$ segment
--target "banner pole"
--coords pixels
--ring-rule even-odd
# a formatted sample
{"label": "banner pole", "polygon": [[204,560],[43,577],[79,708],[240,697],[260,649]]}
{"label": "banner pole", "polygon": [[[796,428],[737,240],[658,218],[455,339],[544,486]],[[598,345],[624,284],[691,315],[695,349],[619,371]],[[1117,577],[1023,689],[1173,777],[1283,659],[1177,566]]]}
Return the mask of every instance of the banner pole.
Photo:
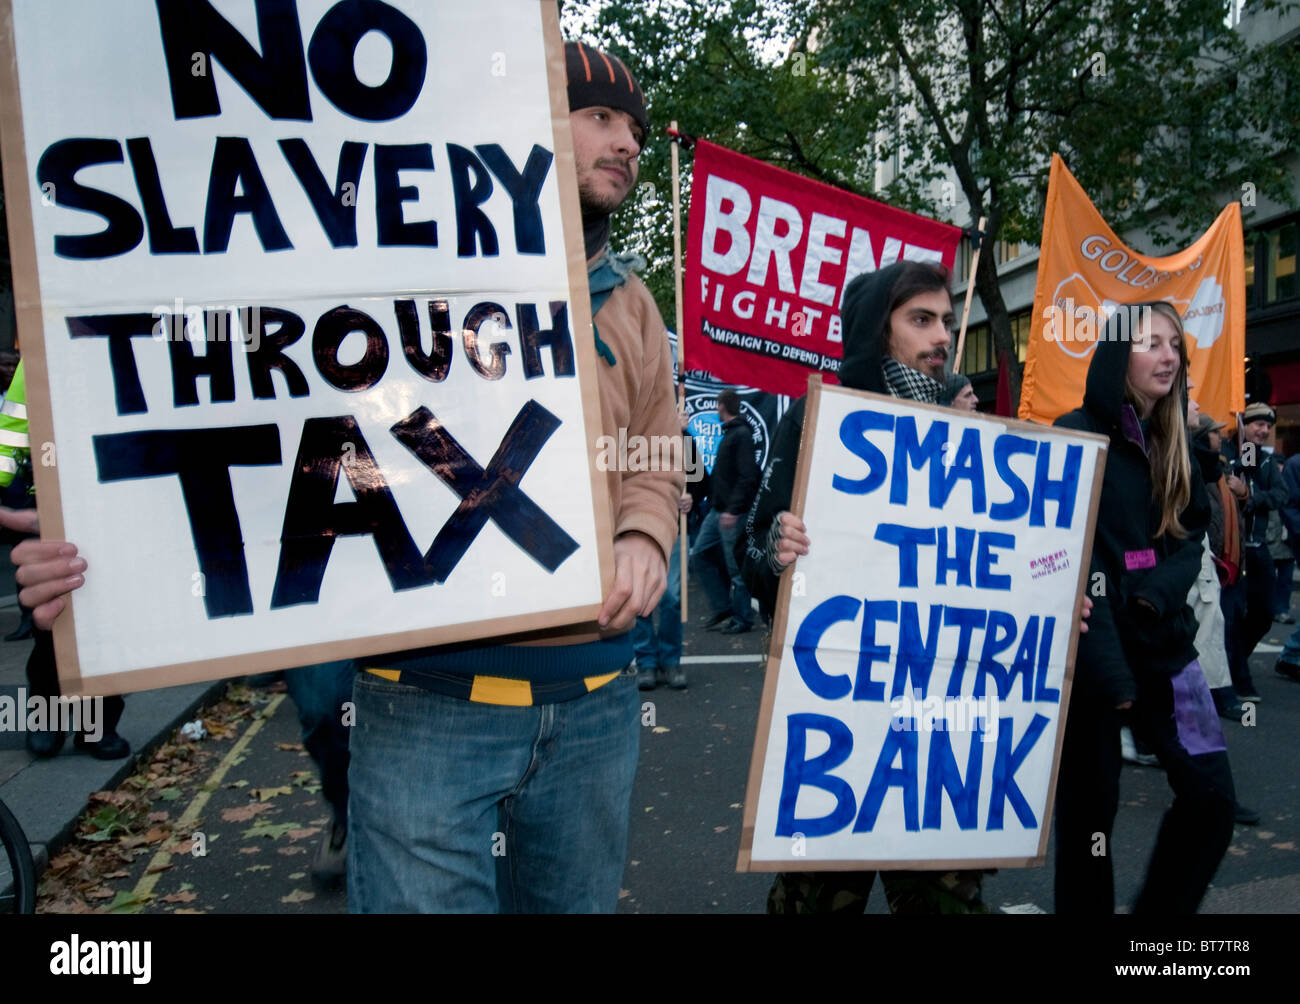
{"label": "banner pole", "polygon": [[[669,129],[671,140],[670,147],[673,217],[675,321],[677,338],[676,345],[678,388],[678,412],[684,415],[685,403],[684,338],[683,323],[683,288],[680,219],[680,195],[678,138],[679,134],[677,121],[672,119]],[[685,513],[679,513],[679,568],[681,607],[681,624],[689,624],[688,577],[688,546],[687,517]],[[685,440],[683,439],[682,457],[685,462]]]}
{"label": "banner pole", "polygon": [[964,349],[964,344],[971,305],[975,284],[975,277],[982,247],[986,217],[980,217],[975,234],[973,238],[973,254],[969,272],[964,306],[956,350],[954,356],[952,372],[958,374]]}

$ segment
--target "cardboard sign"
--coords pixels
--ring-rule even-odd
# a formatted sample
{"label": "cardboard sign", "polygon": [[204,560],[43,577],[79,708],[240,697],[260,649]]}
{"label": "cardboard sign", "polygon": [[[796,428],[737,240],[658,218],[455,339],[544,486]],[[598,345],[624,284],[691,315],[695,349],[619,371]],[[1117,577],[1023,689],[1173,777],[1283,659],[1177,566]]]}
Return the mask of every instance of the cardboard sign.
{"label": "cardboard sign", "polygon": [[876,271],[902,259],[937,262],[951,269],[961,234],[960,229],[876,202],[701,141],[696,145],[691,194],[684,294],[685,367],[710,371],[721,380],[786,395],[801,395],[809,373],[823,373],[832,381],[842,355],[840,306],[845,285],[859,274]]}
{"label": "cardboard sign", "polygon": [[1240,204],[1230,203],[1201,238],[1185,250],[1165,257],[1144,256],[1126,247],[1106,223],[1058,155],[1053,155],[1019,413],[1021,419],[1047,423],[1081,405],[1092,351],[1117,305],[1162,300],[1171,303],[1182,317],[1187,337],[1192,395],[1202,411],[1224,422],[1244,408],[1245,308],[1244,256]]}
{"label": "cardboard sign", "polygon": [[4,0],[3,157],[43,534],[76,542],[90,568],[55,636],[65,692],[109,693],[592,620],[613,571],[608,493],[593,461],[600,414],[559,28],[554,3],[288,0],[229,3],[168,0]]}
{"label": "cardboard sign", "polygon": [[814,378],[810,388],[792,506],[808,527],[809,553],[783,574],[748,790],[739,869],[787,871],[1024,866],[1043,862],[1077,638],[1077,616],[1087,579],[1106,439],[820,385]]}

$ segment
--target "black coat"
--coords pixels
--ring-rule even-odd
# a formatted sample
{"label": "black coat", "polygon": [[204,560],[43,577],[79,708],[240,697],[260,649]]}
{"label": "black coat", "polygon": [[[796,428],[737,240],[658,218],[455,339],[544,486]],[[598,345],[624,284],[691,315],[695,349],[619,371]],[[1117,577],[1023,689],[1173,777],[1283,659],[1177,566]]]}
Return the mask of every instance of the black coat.
{"label": "black coat", "polygon": [[[1189,535],[1181,539],[1168,534],[1156,538],[1161,513],[1153,498],[1151,472],[1135,410],[1122,399],[1131,341],[1099,339],[1088,373],[1083,407],[1056,419],[1057,426],[1108,435],[1110,441],[1099,504],[1088,589],[1094,604],[1088,632],[1080,636],[1075,681],[1080,691],[1115,706],[1137,697],[1137,686],[1147,674],[1175,675],[1197,656],[1194,645],[1197,623],[1186,598],[1201,569],[1202,543],[1210,518],[1209,501],[1199,466],[1191,457],[1191,497],[1179,519]],[[1143,568],[1153,556],[1155,566]]]}
{"label": "black coat", "polygon": [[719,446],[711,478],[712,507],[720,513],[744,515],[748,512],[758,488],[761,473],[756,462],[752,433],[744,417],[736,416],[723,425],[724,434]]}

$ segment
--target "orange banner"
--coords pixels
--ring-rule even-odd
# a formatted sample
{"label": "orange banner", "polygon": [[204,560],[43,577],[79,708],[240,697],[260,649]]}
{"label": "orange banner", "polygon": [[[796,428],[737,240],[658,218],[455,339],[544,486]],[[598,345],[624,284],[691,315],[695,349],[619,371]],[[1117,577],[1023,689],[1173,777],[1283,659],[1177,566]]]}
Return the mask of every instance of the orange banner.
{"label": "orange banner", "polygon": [[1187,249],[1167,257],[1149,257],[1130,250],[1110,229],[1058,155],[1053,154],[1029,341],[1026,357],[1018,417],[1046,424],[1081,404],[1091,354],[1110,314],[1119,304],[1163,300],[1174,304],[1184,319],[1190,362],[1191,394],[1202,410],[1225,422],[1244,408],[1245,298],[1243,242],[1239,203],[1229,203],[1206,233]]}

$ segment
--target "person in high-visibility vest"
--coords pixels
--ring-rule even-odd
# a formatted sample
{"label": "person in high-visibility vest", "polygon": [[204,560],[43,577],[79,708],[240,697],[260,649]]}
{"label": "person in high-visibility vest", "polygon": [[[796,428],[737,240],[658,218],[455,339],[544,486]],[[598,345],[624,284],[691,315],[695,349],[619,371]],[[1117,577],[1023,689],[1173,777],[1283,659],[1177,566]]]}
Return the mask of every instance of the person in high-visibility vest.
{"label": "person in high-visibility vest", "polygon": [[[38,533],[32,475],[31,477],[24,371],[20,360],[12,378],[9,389],[0,401],[0,500],[15,506],[0,513],[0,525],[17,539]],[[4,637],[4,641],[21,641],[32,637],[33,627],[31,611],[20,605],[21,619],[16,629]],[[6,543],[17,543],[6,534],[0,531],[0,540]]]}
{"label": "person in high-visibility vest", "polygon": [[23,363],[20,361],[14,374],[13,380],[0,405],[0,490],[9,488],[23,465],[30,461],[30,452]]}

